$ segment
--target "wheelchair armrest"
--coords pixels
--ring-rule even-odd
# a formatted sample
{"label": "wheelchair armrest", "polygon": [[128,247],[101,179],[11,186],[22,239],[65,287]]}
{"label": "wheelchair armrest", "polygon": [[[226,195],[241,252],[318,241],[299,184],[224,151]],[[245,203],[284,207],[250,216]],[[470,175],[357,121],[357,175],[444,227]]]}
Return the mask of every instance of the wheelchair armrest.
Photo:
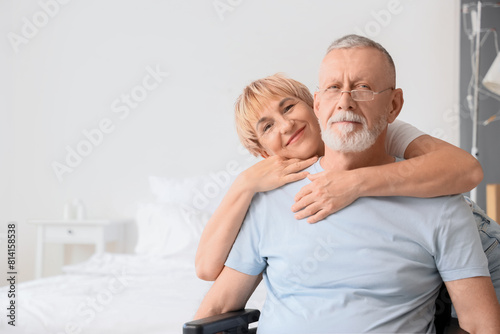
{"label": "wheelchair armrest", "polygon": [[238,311],[230,312],[193,321],[188,322],[183,325],[183,334],[211,334],[220,332],[237,333],[248,333],[248,324],[258,321],[260,314],[260,310],[250,309],[245,309]]}

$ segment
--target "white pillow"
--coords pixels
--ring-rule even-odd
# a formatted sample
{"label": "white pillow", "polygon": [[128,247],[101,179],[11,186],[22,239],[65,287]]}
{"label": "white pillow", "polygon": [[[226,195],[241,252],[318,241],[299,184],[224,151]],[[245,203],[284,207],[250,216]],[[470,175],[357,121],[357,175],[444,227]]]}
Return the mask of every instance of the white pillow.
{"label": "white pillow", "polygon": [[206,223],[210,217],[210,214],[178,203],[165,202],[163,203],[144,203],[139,205],[136,219],[138,231],[138,241],[135,248],[135,253],[139,255],[144,255],[156,257],[168,257],[194,266],[194,258],[201,234]]}
{"label": "white pillow", "polygon": [[184,178],[170,178],[154,176],[149,177],[150,188],[157,202],[164,202],[177,203],[203,211],[213,213],[220,203],[236,176],[225,171],[215,173],[211,173],[207,175]]}

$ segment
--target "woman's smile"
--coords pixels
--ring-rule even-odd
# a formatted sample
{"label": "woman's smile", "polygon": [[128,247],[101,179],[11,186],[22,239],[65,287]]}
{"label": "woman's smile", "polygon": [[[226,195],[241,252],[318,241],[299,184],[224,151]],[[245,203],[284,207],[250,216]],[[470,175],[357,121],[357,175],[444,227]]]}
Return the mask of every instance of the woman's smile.
{"label": "woman's smile", "polygon": [[306,126],[304,126],[297,131],[291,136],[286,144],[286,146],[287,146],[296,142],[303,136]]}

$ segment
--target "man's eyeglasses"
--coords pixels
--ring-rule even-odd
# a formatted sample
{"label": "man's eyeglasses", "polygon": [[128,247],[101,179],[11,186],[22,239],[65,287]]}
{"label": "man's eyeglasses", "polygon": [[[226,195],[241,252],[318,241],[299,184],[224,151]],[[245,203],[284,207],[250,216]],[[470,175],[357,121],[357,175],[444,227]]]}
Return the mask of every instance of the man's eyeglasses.
{"label": "man's eyeglasses", "polygon": [[333,87],[328,88],[317,91],[321,93],[323,97],[327,99],[334,100],[340,99],[342,93],[350,93],[351,97],[354,101],[370,101],[375,99],[375,95],[385,92],[385,91],[395,89],[391,87],[378,92],[374,92],[370,90],[360,90],[342,91],[341,89]]}

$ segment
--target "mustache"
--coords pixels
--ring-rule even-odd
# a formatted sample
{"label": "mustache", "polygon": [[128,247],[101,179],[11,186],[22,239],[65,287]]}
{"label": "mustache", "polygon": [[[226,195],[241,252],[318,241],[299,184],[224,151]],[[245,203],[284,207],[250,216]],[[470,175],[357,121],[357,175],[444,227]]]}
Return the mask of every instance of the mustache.
{"label": "mustache", "polygon": [[339,111],[334,114],[334,115],[330,117],[327,123],[329,127],[332,123],[339,122],[347,121],[352,122],[358,122],[362,124],[366,124],[366,119],[363,117],[350,111]]}

